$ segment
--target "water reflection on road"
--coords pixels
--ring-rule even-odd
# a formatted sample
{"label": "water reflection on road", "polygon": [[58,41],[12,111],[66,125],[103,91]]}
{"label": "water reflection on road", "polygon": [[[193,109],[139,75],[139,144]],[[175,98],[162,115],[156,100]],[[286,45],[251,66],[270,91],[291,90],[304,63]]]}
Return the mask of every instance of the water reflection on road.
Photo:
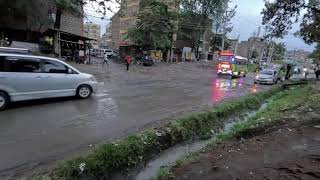
{"label": "water reflection on road", "polygon": [[256,92],[261,88],[256,85],[252,85],[252,83],[248,82],[245,78],[233,79],[221,78],[217,78],[212,81],[212,83],[211,100],[213,104],[220,102],[228,98],[236,97],[244,95],[244,94],[253,92],[254,93]]}

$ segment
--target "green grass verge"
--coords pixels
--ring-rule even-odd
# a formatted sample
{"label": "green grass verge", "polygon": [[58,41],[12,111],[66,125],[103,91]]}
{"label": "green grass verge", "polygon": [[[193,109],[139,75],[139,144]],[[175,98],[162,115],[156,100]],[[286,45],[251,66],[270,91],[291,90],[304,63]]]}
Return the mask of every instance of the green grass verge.
{"label": "green grass verge", "polygon": [[146,131],[140,134],[130,136],[116,142],[104,144],[97,148],[88,155],[75,158],[67,161],[61,164],[54,170],[50,176],[54,179],[62,179],[66,180],[71,179],[101,179],[106,178],[111,174],[115,172],[124,172],[134,167],[141,162],[149,160],[153,155],[178,143],[197,137],[210,137],[212,130],[216,132],[222,125],[226,118],[249,109],[258,109],[264,101],[279,92],[282,88],[275,88],[268,91],[245,96],[239,98],[232,101],[223,103],[213,108],[212,110],[204,112],[194,113],[188,116],[176,119],[171,122],[165,127],[159,130]]}
{"label": "green grass verge", "polygon": [[168,167],[161,167],[156,177],[153,177],[149,179],[152,180],[164,180],[169,178],[170,174],[170,168]]}
{"label": "green grass verge", "polygon": [[255,73],[259,68],[259,64],[248,64],[248,72],[250,72]]}
{"label": "green grass verge", "polygon": [[180,166],[188,164],[191,162],[192,162],[196,161],[199,157],[199,153],[192,153],[186,156],[181,159],[178,160],[174,163],[178,166]]}
{"label": "green grass verge", "polygon": [[292,87],[294,88],[277,94],[277,95],[273,97],[266,108],[260,111],[254,116],[248,119],[247,121],[238,123],[228,132],[223,132],[218,134],[215,139],[213,143],[208,146],[209,149],[216,145],[218,143],[237,137],[242,137],[268,127],[281,121],[283,117],[288,116],[288,113],[291,114],[291,111],[296,109],[304,105],[316,107],[318,104],[320,110],[319,100],[320,102],[320,93],[319,91],[308,86],[301,87]]}
{"label": "green grass verge", "polygon": [[[247,121],[238,123],[228,132],[222,132],[216,135],[213,142],[206,147],[205,150],[209,150],[216,146],[224,141],[237,137],[239,138],[258,129],[264,129],[268,126],[275,123],[281,119],[281,118],[290,114],[290,110],[294,110],[303,105],[309,104],[308,106],[320,109],[320,104],[318,103],[320,100],[320,92],[317,90],[307,86],[308,87],[296,87],[292,89],[279,93],[271,98],[269,103],[266,108],[261,110],[254,116],[248,119]],[[197,153],[193,153],[183,158],[176,161],[175,165],[176,167],[188,164],[197,160],[200,156],[199,152]],[[167,177],[171,174],[169,166],[167,167],[166,176],[162,175],[162,177]],[[158,175],[154,180],[160,180]],[[162,178],[162,180],[168,178]]]}

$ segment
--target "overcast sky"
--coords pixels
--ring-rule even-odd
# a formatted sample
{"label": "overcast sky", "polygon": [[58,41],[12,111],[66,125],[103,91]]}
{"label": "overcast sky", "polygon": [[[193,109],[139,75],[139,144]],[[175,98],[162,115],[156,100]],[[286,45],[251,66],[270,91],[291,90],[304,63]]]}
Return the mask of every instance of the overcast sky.
{"label": "overcast sky", "polygon": [[[253,33],[258,31],[258,27],[261,26],[262,18],[261,12],[264,6],[263,0],[232,0],[231,6],[238,5],[236,16],[232,19],[232,23],[234,27],[233,31],[230,33],[231,38],[237,38],[240,34],[240,40],[247,40]],[[96,23],[101,25],[101,34],[105,33],[106,25],[111,21],[109,20],[113,14],[112,12],[108,12],[105,19],[101,19],[101,14],[95,12],[94,8],[98,7],[94,4],[89,4],[84,7],[87,14],[86,21]],[[277,41],[285,42],[286,45],[289,50],[296,49],[304,49],[312,52],[313,47],[306,44],[300,39],[294,36],[293,33],[299,29],[299,25],[295,25],[291,33],[283,39],[278,39]],[[114,11],[116,11],[116,6],[111,4],[110,4]],[[260,34],[262,36],[263,32],[262,30]]]}

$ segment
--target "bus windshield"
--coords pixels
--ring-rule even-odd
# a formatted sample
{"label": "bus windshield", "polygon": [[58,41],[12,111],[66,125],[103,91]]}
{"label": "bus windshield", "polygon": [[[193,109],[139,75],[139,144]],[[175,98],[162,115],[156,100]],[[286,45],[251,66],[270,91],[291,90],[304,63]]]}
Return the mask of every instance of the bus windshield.
{"label": "bus windshield", "polygon": [[235,59],[234,56],[220,56],[219,61],[226,61],[231,63],[235,63]]}

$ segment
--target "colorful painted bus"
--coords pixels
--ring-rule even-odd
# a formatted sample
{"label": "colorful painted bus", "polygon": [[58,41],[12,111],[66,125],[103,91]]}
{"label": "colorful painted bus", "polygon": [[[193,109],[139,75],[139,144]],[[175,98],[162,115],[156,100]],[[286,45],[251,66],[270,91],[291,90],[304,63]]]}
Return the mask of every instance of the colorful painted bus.
{"label": "colorful painted bus", "polygon": [[218,75],[225,75],[237,78],[241,76],[244,77],[245,77],[248,72],[248,66],[247,68],[248,63],[248,59],[243,57],[234,55],[235,54],[231,51],[221,51],[219,54],[219,59],[217,65],[217,71]]}

